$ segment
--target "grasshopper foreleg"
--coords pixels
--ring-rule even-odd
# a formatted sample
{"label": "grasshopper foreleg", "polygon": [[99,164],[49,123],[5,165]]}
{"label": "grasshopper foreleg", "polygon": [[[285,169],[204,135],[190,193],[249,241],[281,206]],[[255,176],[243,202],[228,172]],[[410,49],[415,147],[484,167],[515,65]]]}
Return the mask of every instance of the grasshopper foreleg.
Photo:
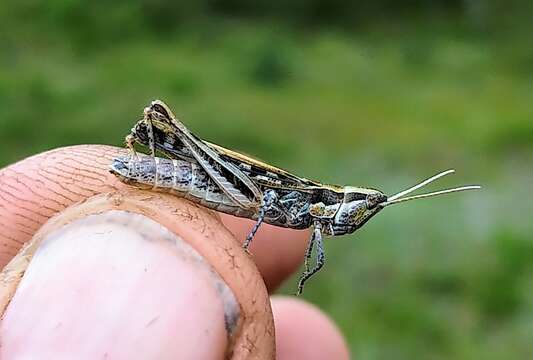
{"label": "grasshopper foreleg", "polygon": [[268,190],[264,192],[263,201],[262,205],[259,210],[258,218],[256,223],[247,237],[243,245],[244,250],[247,251],[251,243],[253,238],[258,230],[260,226],[263,222],[267,212],[278,198],[277,193],[273,190]]}
{"label": "grasshopper foreleg", "polygon": [[[314,230],[308,246],[306,251],[305,266],[306,269],[300,278],[298,285],[297,295],[300,295],[303,291],[305,282],[322,268],[325,262],[325,255],[322,238],[322,227],[321,223],[317,222],[314,226]],[[314,267],[309,270],[309,260],[310,260],[313,248],[316,244],[317,254],[316,263]]]}

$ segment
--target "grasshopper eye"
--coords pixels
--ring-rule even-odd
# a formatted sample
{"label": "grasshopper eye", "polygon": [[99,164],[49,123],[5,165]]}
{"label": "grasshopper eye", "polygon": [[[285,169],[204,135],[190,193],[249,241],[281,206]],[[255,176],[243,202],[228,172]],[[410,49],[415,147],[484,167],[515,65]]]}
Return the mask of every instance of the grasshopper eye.
{"label": "grasshopper eye", "polygon": [[373,209],[379,204],[386,201],[388,199],[387,198],[384,194],[380,193],[371,193],[373,194],[368,194],[366,198],[366,205],[368,210],[372,210]]}

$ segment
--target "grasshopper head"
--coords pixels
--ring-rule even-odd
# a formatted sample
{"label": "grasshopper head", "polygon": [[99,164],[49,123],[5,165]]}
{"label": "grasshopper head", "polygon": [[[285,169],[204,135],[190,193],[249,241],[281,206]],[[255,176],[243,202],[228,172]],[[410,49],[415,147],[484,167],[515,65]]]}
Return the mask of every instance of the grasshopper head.
{"label": "grasshopper head", "polygon": [[453,173],[455,170],[447,170],[429,178],[410,188],[391,196],[387,196],[378,190],[349,187],[344,187],[344,199],[334,217],[330,231],[335,235],[339,235],[353,232],[366,223],[372,217],[387,206],[402,202],[456,192],[470,190],[479,189],[481,186],[466,186],[449,189],[418,195],[404,197],[408,194],[446,175]]}
{"label": "grasshopper head", "polygon": [[332,225],[332,230],[335,235],[339,235],[353,232],[376,214],[383,209],[382,204],[387,201],[387,196],[378,190],[345,186],[344,191],[344,199],[335,215]]}

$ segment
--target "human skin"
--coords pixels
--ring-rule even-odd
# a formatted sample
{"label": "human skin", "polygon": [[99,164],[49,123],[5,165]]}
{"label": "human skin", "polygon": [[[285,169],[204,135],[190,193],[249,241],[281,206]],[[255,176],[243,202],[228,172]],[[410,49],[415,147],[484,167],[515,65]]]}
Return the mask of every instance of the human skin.
{"label": "human skin", "polygon": [[[0,170],[0,264],[4,266],[15,257],[3,274],[3,295],[12,301],[4,308],[0,328],[0,358],[34,358],[47,353],[52,358],[168,359],[177,358],[214,359],[228,357],[270,359],[276,352],[278,359],[349,359],[346,346],[337,328],[320,310],[301,300],[267,295],[300,266],[309,233],[263,225],[251,247],[251,257],[243,251],[235,239],[243,240],[254,222],[212,212],[172,195],[141,191],[123,184],[108,172],[110,160],[125,150],[107,146],[88,145],[56,149],[27,159]],[[234,303],[227,299],[229,293],[237,301],[237,324],[231,328],[226,321]],[[5,276],[15,273],[20,263],[26,272],[19,284],[17,277]],[[24,244],[34,244],[23,251],[19,253]]]}

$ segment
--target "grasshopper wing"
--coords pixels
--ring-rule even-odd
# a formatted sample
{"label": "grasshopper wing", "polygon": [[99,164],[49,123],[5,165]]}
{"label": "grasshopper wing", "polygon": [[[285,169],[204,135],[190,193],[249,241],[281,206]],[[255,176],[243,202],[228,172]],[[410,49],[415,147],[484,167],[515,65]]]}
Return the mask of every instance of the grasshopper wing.
{"label": "grasshopper wing", "polygon": [[252,208],[257,207],[261,204],[262,198],[262,192],[254,182],[250,178],[234,165],[221,158],[216,150],[215,150],[208,144],[191,133],[172,113],[166,104],[156,99],[145,112],[150,119],[156,123],[161,122],[172,128],[175,135],[190,151],[192,155],[199,164],[210,176],[213,180],[231,199],[244,208]]}

